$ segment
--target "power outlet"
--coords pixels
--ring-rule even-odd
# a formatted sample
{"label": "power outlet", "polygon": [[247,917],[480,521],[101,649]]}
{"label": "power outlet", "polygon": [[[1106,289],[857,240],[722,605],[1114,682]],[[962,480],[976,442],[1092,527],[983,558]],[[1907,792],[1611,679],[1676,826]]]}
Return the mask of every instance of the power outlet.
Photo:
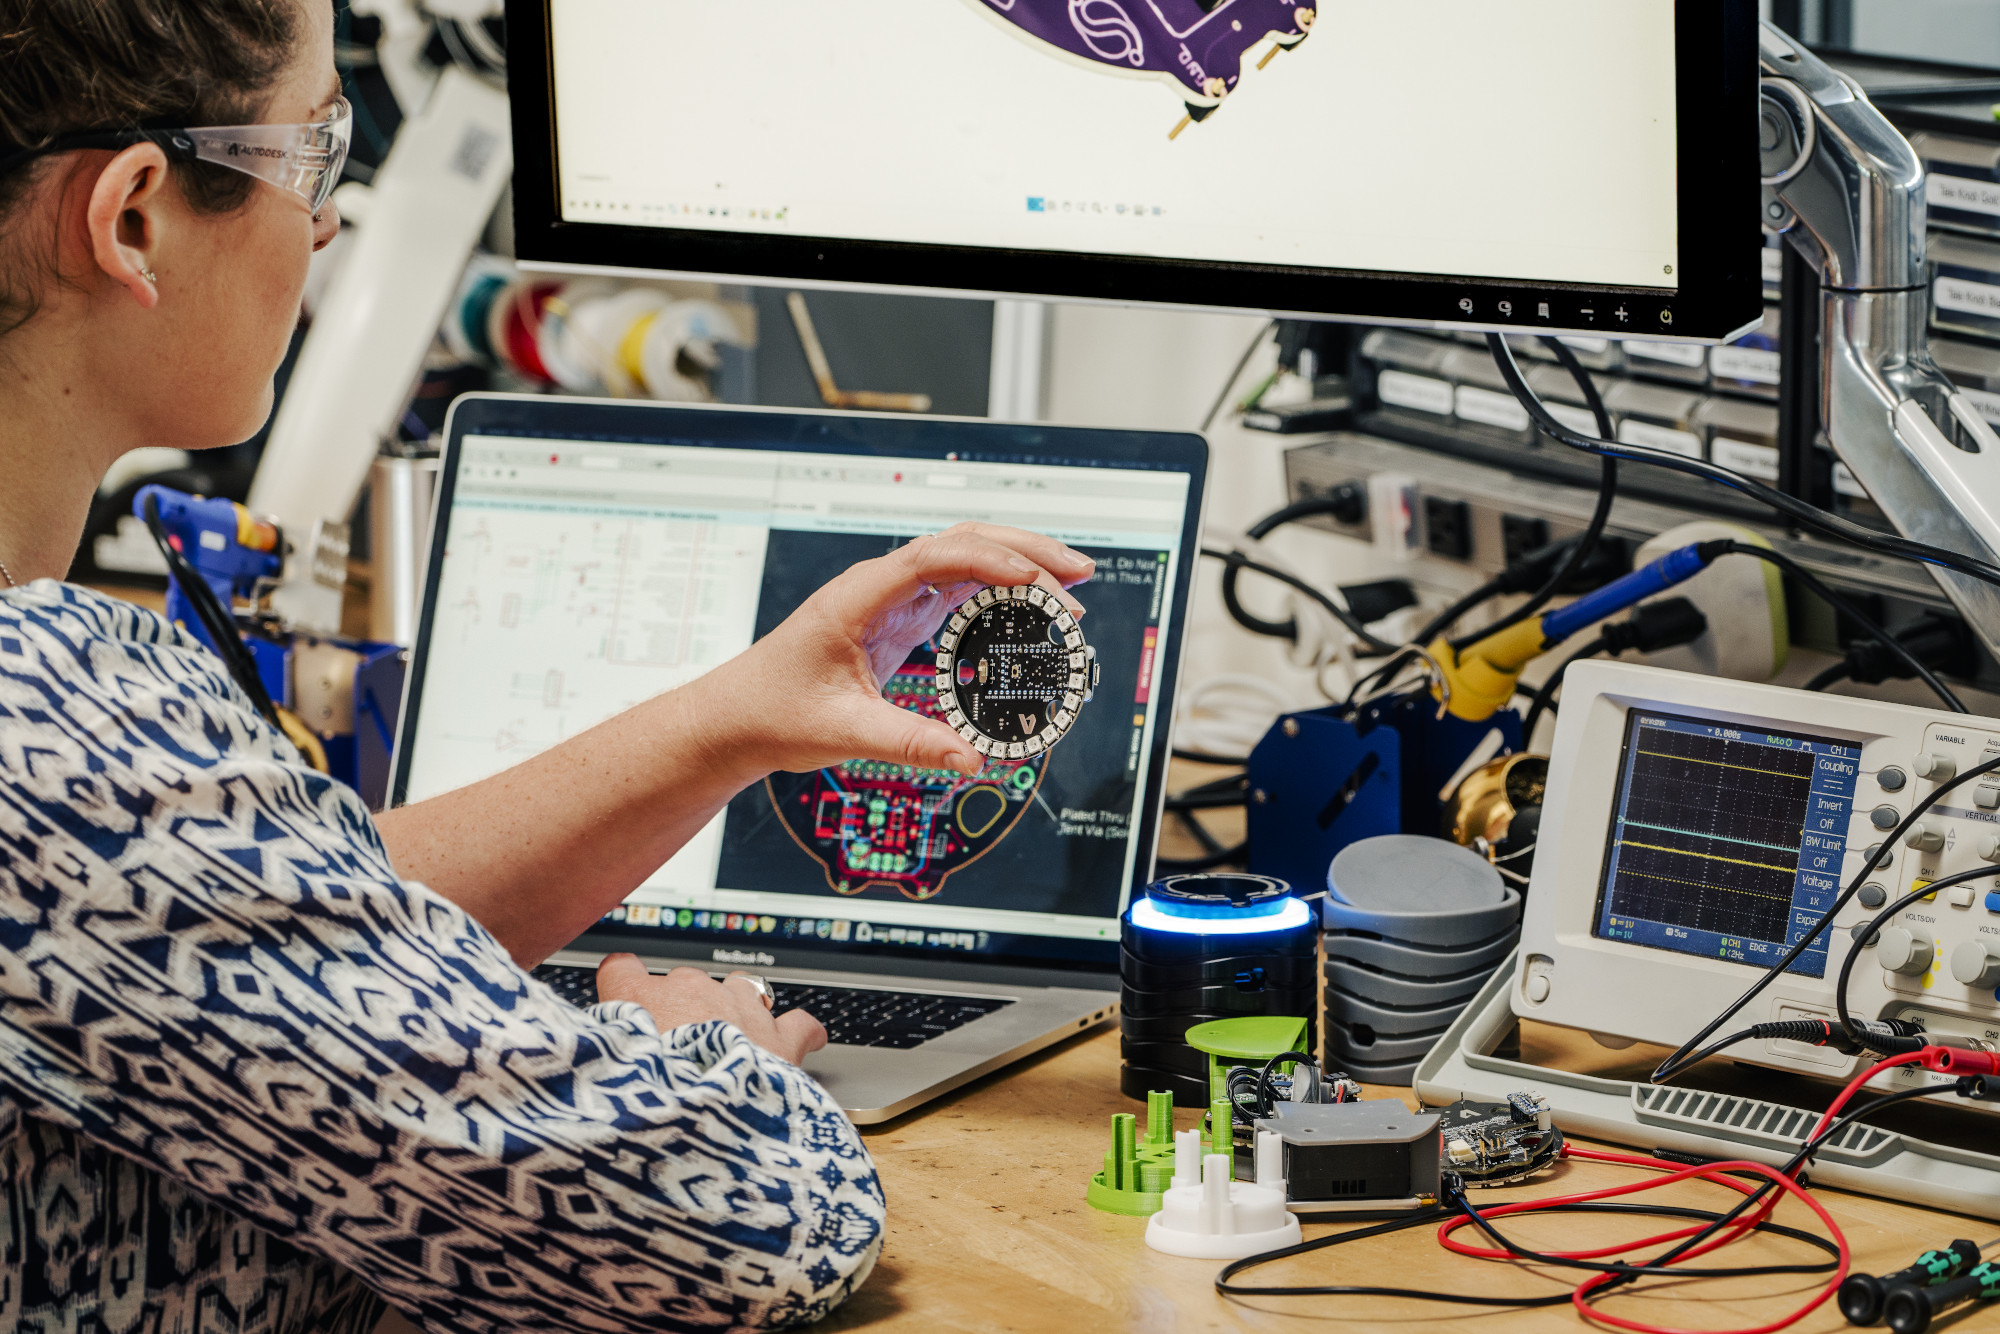
{"label": "power outlet", "polygon": [[1426,548],[1434,555],[1461,561],[1467,559],[1472,550],[1472,527],[1470,506],[1464,501],[1426,495],[1423,501]]}
{"label": "power outlet", "polygon": [[1503,514],[1501,521],[1502,542],[1505,562],[1511,565],[1530,552],[1547,545],[1550,540],[1550,531],[1547,519],[1510,514]]}

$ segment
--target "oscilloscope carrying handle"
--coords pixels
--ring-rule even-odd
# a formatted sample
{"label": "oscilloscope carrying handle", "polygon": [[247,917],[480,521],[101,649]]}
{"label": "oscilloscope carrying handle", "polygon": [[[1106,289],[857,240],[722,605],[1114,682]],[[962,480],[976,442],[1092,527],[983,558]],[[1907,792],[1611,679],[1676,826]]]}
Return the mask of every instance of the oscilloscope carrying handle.
{"label": "oscilloscope carrying handle", "polygon": [[[1766,22],[1761,31],[1764,226],[1782,235],[1818,270],[1822,291],[1820,418],[1824,439],[1898,531],[1908,537],[1991,562],[2000,562],[2000,437],[1931,359],[1927,338],[1926,177],[1919,155],[1852,80],[1825,64],[1780,29]],[[2000,587],[1933,566],[1930,572],[1990,652],[2000,653]]]}
{"label": "oscilloscope carrying handle", "polygon": [[[1744,1158],[1782,1167],[1810,1131],[1819,1112],[1745,1097],[1572,1073],[1497,1054],[1514,1034],[1516,1021],[1508,995],[1520,965],[1518,952],[1503,962],[1416,1069],[1413,1088],[1424,1107],[1442,1106],[1461,1099],[1500,1102],[1510,1093],[1530,1088],[1549,1093],[1557,1125],[1565,1133],[1648,1149],[1657,1147],[1711,1157]],[[1986,1218],[2000,1218],[2000,1156],[1931,1143],[1862,1123],[1848,1126],[1818,1151],[1812,1172],[1815,1183]]]}

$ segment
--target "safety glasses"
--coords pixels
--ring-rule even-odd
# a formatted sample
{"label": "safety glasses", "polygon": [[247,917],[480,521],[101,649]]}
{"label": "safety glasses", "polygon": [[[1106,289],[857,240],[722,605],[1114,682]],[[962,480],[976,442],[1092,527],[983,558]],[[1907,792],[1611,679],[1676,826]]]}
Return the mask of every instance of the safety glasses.
{"label": "safety glasses", "polygon": [[344,97],[335,98],[325,118],[308,124],[223,126],[193,128],[84,131],[59,135],[46,145],[0,157],[0,176],[45,155],[85,148],[121,149],[144,141],[158,144],[172,160],[206,162],[246,173],[300,196],[317,215],[339,180],[348,154],[352,128],[352,107]]}

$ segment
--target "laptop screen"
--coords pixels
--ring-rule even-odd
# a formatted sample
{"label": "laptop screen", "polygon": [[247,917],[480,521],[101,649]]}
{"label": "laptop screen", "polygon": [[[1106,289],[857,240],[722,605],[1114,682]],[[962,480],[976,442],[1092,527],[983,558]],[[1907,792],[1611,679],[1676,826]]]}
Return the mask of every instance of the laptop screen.
{"label": "laptop screen", "polygon": [[[804,951],[1101,968],[1115,959],[1119,912],[1149,876],[1205,448],[1193,437],[862,417],[481,399],[455,409],[425,604],[396,764],[396,801],[418,801],[484,778],[719,665],[761,638],[839,571],[965,519],[1032,528],[1095,557],[1097,577],[1076,591],[1089,613],[1082,626],[1102,665],[1100,685],[1063,741],[1041,756],[992,762],[976,777],[862,760],[805,774],[778,773],[743,792],[592,932],[632,937],[632,946],[677,944],[728,963]],[[894,703],[935,716],[935,643],[919,646],[885,686]]]}

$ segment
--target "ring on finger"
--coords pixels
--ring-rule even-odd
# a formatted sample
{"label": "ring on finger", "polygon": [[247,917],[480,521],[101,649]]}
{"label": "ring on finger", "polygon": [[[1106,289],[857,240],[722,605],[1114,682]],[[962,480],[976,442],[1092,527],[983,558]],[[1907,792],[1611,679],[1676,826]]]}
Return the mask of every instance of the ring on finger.
{"label": "ring on finger", "polygon": [[749,983],[761,998],[766,1009],[772,1011],[775,1007],[775,993],[771,983],[763,976],[741,971],[729,973],[730,978],[739,978]]}

